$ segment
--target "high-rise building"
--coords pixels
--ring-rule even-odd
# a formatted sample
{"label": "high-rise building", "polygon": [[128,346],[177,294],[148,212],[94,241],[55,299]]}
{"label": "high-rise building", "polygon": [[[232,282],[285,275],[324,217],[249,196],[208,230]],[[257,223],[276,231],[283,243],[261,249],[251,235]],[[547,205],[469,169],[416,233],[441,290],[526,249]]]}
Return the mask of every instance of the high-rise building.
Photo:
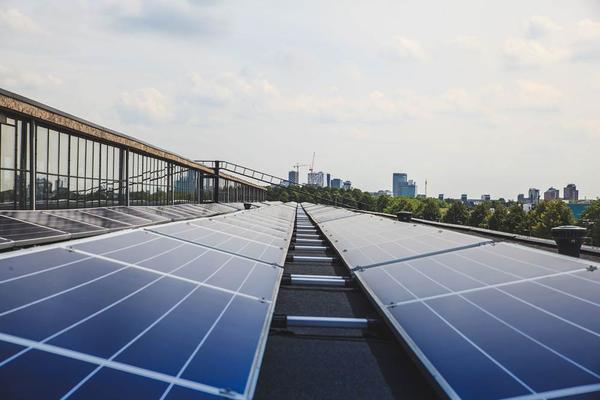
{"label": "high-rise building", "polygon": [[468,201],[468,195],[466,194],[461,194],[461,200],[464,204],[465,203]]}
{"label": "high-rise building", "polygon": [[332,174],[328,173],[326,175],[326,182],[327,188],[331,188],[331,175]]}
{"label": "high-rise building", "polygon": [[438,194],[438,199],[442,201],[444,200],[444,194]]}
{"label": "high-rise building", "polygon": [[571,183],[564,187],[564,194],[563,196],[564,200],[571,202],[577,202],[578,200],[579,192],[576,187],[576,185]]}
{"label": "high-rise building", "polygon": [[343,181],[342,180],[338,178],[335,178],[331,180],[331,188],[336,189],[341,189],[343,185]]}
{"label": "high-rise building", "polygon": [[309,172],[308,175],[308,185],[320,187],[324,187],[324,173],[320,171],[318,172]]}
{"label": "high-rise building", "polygon": [[484,201],[490,201],[491,199],[491,195],[487,194],[483,194],[481,197],[481,200]]}
{"label": "high-rise building", "polygon": [[288,173],[288,180],[290,184],[299,184],[299,179],[298,172],[294,170],[290,170]]}
{"label": "high-rise building", "polygon": [[394,196],[412,197],[416,197],[417,189],[417,184],[412,180],[408,180],[407,173],[393,173],[393,184],[392,191]]}
{"label": "high-rise building", "polygon": [[539,204],[540,198],[540,193],[539,189],[534,188],[530,188],[528,192],[529,196],[529,203],[532,204]]}
{"label": "high-rise building", "polygon": [[525,203],[526,199],[524,194],[518,194],[517,198],[517,202],[521,203],[521,204]]}
{"label": "high-rise building", "polygon": [[560,192],[558,189],[551,187],[546,191],[544,193],[544,200],[555,200],[560,198]]}
{"label": "high-rise building", "polygon": [[351,188],[351,181],[348,180],[343,182],[343,189],[346,190],[350,190]]}

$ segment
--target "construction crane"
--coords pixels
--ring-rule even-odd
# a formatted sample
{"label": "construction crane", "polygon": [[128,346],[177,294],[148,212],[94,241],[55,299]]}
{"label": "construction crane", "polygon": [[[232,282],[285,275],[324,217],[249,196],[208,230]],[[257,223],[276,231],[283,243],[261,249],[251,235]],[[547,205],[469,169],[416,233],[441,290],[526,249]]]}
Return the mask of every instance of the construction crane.
{"label": "construction crane", "polygon": [[299,184],[300,184],[300,167],[304,167],[311,166],[308,164],[303,164],[297,163],[291,167],[296,169],[296,178],[298,181],[294,183]]}
{"label": "construction crane", "polygon": [[309,170],[312,174],[314,171],[315,156],[315,152],[313,152],[313,155],[311,164]]}

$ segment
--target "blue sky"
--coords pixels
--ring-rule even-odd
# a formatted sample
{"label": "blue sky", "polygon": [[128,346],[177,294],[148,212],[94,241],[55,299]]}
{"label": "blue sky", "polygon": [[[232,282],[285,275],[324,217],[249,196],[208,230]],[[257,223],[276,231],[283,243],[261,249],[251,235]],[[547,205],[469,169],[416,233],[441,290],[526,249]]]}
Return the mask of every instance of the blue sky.
{"label": "blue sky", "polygon": [[295,162],[308,163],[316,151],[316,168],[345,179],[364,190],[390,189],[392,172],[403,171],[418,182],[421,193],[427,178],[429,195],[457,196],[464,192],[475,198],[486,192],[495,197],[514,198],[532,186],[543,190],[576,182],[582,196],[600,197],[600,2],[596,1],[397,1],[242,1],[190,0],[152,1],[118,0],[41,2],[42,1],[0,1],[0,86],[192,158],[225,159],[283,176]]}

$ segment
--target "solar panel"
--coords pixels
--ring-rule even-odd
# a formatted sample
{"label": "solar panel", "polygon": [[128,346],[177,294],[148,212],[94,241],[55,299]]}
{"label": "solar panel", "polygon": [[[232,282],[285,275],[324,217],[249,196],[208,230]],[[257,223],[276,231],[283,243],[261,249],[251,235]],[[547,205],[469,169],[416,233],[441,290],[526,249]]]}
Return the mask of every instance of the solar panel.
{"label": "solar panel", "polygon": [[2,213],[2,214],[13,218],[58,230],[71,234],[70,237],[75,238],[107,232],[107,230],[101,227],[84,223],[79,221],[64,218],[41,211],[10,211]]}
{"label": "solar panel", "polygon": [[[355,275],[401,338],[450,398],[473,399],[495,399],[596,398],[600,391],[600,273],[595,268],[597,264],[511,244],[500,243],[446,250],[431,255],[433,247],[417,248],[415,257],[397,262],[393,261],[397,254],[386,254],[390,261],[355,270]],[[359,240],[342,229],[352,223],[335,220],[331,238],[338,251],[349,242]],[[386,230],[381,226],[368,227],[366,218],[362,218],[365,235],[373,234],[370,241]],[[359,257],[346,257],[342,253],[351,268],[364,261]],[[432,237],[425,235],[419,240],[428,240]],[[444,242],[432,242],[436,247]]]}
{"label": "solar panel", "polygon": [[124,222],[120,222],[84,212],[81,210],[71,209],[73,210],[48,210],[44,212],[61,217],[82,222],[88,224],[98,226],[105,228],[109,230],[121,229],[129,227],[130,225]]}
{"label": "solar panel", "polygon": [[438,229],[423,225],[399,222],[384,218],[361,214],[350,218],[346,218],[325,222],[319,224],[324,234],[334,241],[335,247],[339,249],[342,256],[348,265],[364,267],[393,260],[399,260],[432,252],[437,252],[479,245],[491,242],[488,240],[447,230]]}
{"label": "solar panel", "polygon": [[[252,394],[283,268],[238,255],[139,229],[45,248],[8,254],[0,256],[0,398],[49,398],[109,398],[122,397],[181,398],[187,396],[202,398],[250,398]],[[187,224],[169,224],[164,227],[183,226]]]}
{"label": "solar panel", "polygon": [[133,226],[142,226],[147,225],[153,223],[150,219],[123,213],[117,210],[113,210],[105,208],[92,208],[81,211],[83,212],[111,220],[116,221],[127,224]]}
{"label": "solar panel", "polygon": [[69,234],[53,229],[48,228],[12,218],[0,214],[0,237],[15,242],[15,245],[29,245],[48,241],[63,240],[69,238]]}
{"label": "solar panel", "polygon": [[171,218],[164,217],[159,215],[152,210],[142,206],[136,207],[119,206],[117,207],[109,208],[123,213],[142,218],[150,220],[154,222],[166,222],[171,221]]}

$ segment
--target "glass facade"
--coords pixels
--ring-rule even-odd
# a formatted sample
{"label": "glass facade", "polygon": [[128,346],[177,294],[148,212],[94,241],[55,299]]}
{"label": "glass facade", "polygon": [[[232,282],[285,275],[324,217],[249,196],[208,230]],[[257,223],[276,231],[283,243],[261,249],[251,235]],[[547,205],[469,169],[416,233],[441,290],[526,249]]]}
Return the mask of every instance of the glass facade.
{"label": "glass facade", "polygon": [[122,147],[113,143],[106,143],[88,137],[78,132],[57,129],[51,125],[15,116],[0,109],[0,209],[47,209],[97,207],[121,205],[160,205],[219,201],[224,202],[251,202],[264,200],[265,191],[255,187],[221,177],[219,181],[218,199],[215,198],[215,177],[203,171]]}

